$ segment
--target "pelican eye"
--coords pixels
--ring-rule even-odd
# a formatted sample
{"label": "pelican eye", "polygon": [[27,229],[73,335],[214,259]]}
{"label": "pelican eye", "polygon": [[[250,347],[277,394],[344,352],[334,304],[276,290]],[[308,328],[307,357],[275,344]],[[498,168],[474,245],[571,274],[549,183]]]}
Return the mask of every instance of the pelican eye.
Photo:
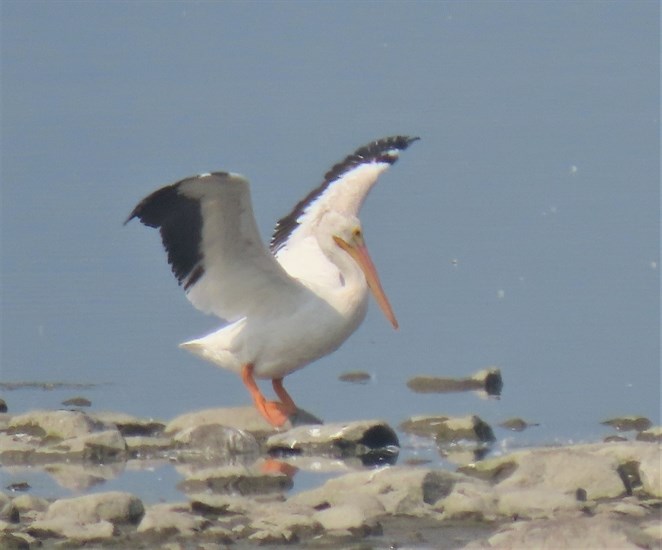
{"label": "pelican eye", "polygon": [[352,232],[353,237],[360,237],[361,235],[361,229],[359,228],[355,228]]}

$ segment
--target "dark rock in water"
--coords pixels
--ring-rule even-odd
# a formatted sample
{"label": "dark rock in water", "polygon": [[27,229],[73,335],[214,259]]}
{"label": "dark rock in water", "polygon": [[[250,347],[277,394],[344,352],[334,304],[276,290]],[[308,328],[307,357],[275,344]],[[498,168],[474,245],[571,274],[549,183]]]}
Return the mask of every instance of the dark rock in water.
{"label": "dark rock in water", "polygon": [[411,417],[399,425],[400,429],[408,433],[425,437],[434,437],[437,443],[453,443],[465,440],[487,443],[495,441],[495,437],[491,427],[476,415],[463,417],[431,416],[419,416]]}
{"label": "dark rock in water", "polygon": [[336,423],[317,426],[300,426],[282,433],[274,434],[268,438],[266,444],[267,448],[272,455],[285,454],[301,454],[329,456],[339,458],[356,456],[361,457],[364,463],[375,464],[382,462],[392,463],[399,453],[399,442],[395,431],[383,421],[357,421],[348,423]]}
{"label": "dark rock in water", "polygon": [[610,426],[619,431],[635,431],[640,432],[646,430],[652,426],[652,422],[648,418],[640,416],[624,416],[622,417],[618,417],[601,422],[601,424]]}
{"label": "dark rock in water", "polygon": [[488,368],[480,371],[468,378],[447,378],[427,376],[420,376],[411,378],[406,385],[413,391],[417,393],[442,393],[472,391],[483,391],[490,396],[500,396],[503,385],[500,369],[496,368]]}
{"label": "dark rock in water", "polygon": [[65,406],[78,407],[90,407],[92,403],[86,398],[80,396],[76,396],[61,402]]}
{"label": "dark rock in water", "polygon": [[536,423],[529,423],[520,418],[511,418],[499,423],[499,426],[513,431],[520,432],[524,430],[529,427],[536,426],[540,425]]}
{"label": "dark rock in water", "polygon": [[338,378],[341,381],[351,383],[365,384],[371,380],[372,376],[368,373],[364,371],[348,371],[341,374]]}
{"label": "dark rock in water", "polygon": [[7,490],[14,492],[19,492],[28,491],[31,487],[27,482],[23,481],[21,482],[16,482],[11,484],[6,487]]}
{"label": "dark rock in water", "polygon": [[0,413],[5,413],[9,410],[8,409],[6,402],[2,399],[0,399]]}

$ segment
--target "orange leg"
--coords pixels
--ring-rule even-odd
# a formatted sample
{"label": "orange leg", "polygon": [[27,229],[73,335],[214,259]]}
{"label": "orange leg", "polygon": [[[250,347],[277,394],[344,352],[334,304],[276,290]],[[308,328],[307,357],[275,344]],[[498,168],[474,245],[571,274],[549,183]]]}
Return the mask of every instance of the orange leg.
{"label": "orange leg", "polygon": [[292,414],[296,412],[298,408],[291,397],[285,389],[283,385],[283,378],[272,379],[272,385],[274,390],[276,394],[282,402],[286,409],[289,414]]}
{"label": "orange leg", "polygon": [[243,383],[247,388],[252,398],[257,409],[270,424],[275,427],[281,427],[289,418],[289,414],[288,407],[282,403],[274,401],[268,401],[262,393],[256,383],[253,375],[254,365],[250,364],[246,364],[242,368],[241,374]]}

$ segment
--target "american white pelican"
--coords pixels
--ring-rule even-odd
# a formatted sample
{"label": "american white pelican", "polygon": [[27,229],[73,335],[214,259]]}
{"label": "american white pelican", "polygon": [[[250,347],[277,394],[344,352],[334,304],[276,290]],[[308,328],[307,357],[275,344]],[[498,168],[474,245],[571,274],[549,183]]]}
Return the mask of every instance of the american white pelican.
{"label": "american white pelican", "polygon": [[[228,322],[222,328],[204,337],[186,342],[180,346],[217,365],[239,373],[259,412],[274,426],[282,426],[297,407],[283,386],[283,377],[336,350],[356,329],[364,319],[367,308],[367,289],[371,290],[379,306],[395,329],[399,326],[366,248],[358,213],[368,193],[379,177],[416,138],[395,136],[378,140],[360,148],[336,165],[326,174],[322,183],[295,206],[291,213],[278,221],[268,249],[262,244],[253,214],[248,181],[241,175],[224,172],[204,174],[185,179],[156,191],[140,202],[124,223],[136,217],[145,225],[159,229],[172,271],[194,306],[205,313],[212,313]],[[255,378],[270,379],[280,401],[268,401],[255,383]]]}

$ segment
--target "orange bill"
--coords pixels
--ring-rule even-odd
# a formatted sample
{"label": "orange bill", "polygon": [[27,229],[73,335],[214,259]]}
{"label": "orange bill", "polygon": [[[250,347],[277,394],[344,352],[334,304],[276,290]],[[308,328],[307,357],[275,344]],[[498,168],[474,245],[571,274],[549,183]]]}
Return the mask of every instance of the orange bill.
{"label": "orange bill", "polygon": [[363,271],[368,285],[378,305],[386,317],[396,330],[398,327],[398,323],[388,299],[383,289],[375,266],[371,259],[364,241],[361,235],[356,235],[351,245],[339,237],[333,236],[334,241],[354,259]]}

